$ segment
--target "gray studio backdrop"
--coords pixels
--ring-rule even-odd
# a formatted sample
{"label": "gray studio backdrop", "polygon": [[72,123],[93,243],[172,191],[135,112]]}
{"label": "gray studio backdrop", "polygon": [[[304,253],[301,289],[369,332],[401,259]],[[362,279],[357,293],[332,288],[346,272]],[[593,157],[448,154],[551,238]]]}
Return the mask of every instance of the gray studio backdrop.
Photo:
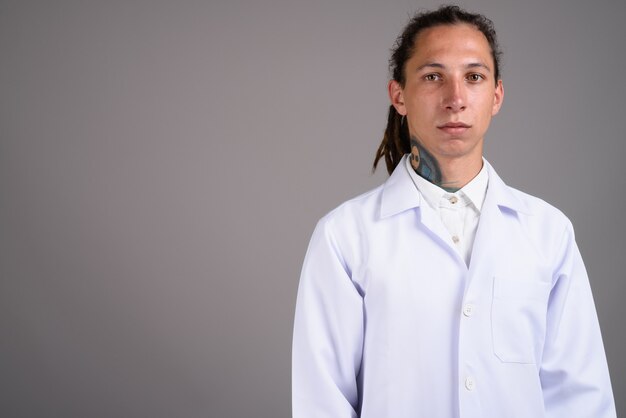
{"label": "gray studio backdrop", "polygon": [[[286,417],[290,415],[290,366],[292,321],[299,273],[307,243],[317,219],[344,200],[377,185],[386,178],[384,170],[370,176],[370,164],[385,125],[388,51],[410,12],[439,5],[433,1],[250,1],[52,1],[0,0],[0,417]],[[611,370],[618,410],[626,411],[625,328],[626,214],[626,159],[625,4],[622,0],[574,1],[520,1],[484,0],[460,4],[493,17],[504,49],[505,104],[488,135],[485,155],[510,184],[550,201],[570,216],[591,278]]]}

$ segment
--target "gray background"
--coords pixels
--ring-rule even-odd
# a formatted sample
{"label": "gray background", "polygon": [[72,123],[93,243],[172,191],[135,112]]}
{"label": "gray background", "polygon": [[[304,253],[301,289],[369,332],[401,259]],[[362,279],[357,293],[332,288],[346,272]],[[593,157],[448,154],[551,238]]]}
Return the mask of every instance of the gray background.
{"label": "gray background", "polygon": [[[339,203],[384,181],[384,169],[372,176],[369,169],[386,121],[387,58],[395,38],[413,10],[437,6],[435,1],[184,1],[0,1],[0,415],[4,417],[287,417],[290,413],[290,344],[298,273],[316,219]],[[618,410],[626,411],[625,329],[626,213],[625,69],[626,7],[622,0],[572,1],[518,1],[487,0],[461,3],[494,19],[504,51],[505,102],[488,135],[485,154],[508,183],[552,202],[571,218],[591,278],[611,370]]]}

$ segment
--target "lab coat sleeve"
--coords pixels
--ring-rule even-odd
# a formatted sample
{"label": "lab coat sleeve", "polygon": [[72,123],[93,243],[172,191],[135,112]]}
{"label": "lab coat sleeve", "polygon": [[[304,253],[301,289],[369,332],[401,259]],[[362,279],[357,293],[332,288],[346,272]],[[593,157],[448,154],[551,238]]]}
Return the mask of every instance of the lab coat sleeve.
{"label": "lab coat sleeve", "polygon": [[578,248],[575,242],[573,229],[568,220],[563,237],[563,241],[557,255],[553,279],[553,286],[550,296],[547,315],[547,331],[540,373],[546,413],[546,417],[552,418],[573,417],[586,417],[603,418],[616,417],[615,408],[607,364],[598,321],[587,274]]}
{"label": "lab coat sleeve", "polygon": [[293,418],[342,418],[357,417],[359,399],[357,379],[361,362],[363,341],[363,298],[351,277],[350,267],[334,236],[328,218],[323,218],[318,224],[312,236],[303,266],[298,291],[294,324],[292,355],[292,400]]}

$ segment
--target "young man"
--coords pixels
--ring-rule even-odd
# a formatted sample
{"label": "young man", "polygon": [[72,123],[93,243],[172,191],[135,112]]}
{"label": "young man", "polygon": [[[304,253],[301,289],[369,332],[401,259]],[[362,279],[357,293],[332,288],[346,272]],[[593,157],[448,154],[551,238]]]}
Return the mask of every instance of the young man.
{"label": "young man", "polygon": [[568,218],[549,204],[505,185],[482,155],[484,137],[492,117],[500,110],[504,93],[499,71],[499,50],[490,20],[450,6],[415,16],[398,39],[391,61],[392,79],[389,83],[390,110],[387,129],[373,166],[383,157],[391,175],[385,184],[338,207],[320,220],[312,237],[302,271],[296,310],[293,349],[293,417],[298,418],[518,417],[522,418],[616,417],[608,370],[588,279]]}

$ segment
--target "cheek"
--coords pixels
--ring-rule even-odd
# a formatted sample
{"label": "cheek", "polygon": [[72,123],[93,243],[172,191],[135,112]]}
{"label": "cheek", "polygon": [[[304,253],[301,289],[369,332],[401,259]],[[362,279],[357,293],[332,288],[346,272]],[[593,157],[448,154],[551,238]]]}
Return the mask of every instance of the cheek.
{"label": "cheek", "polygon": [[478,111],[479,117],[488,119],[494,114],[495,106],[495,101],[491,98],[483,98],[478,102]]}
{"label": "cheek", "polygon": [[425,101],[421,101],[413,104],[409,110],[409,113],[415,121],[419,121],[422,122],[432,118],[432,116],[437,112],[437,107],[435,103]]}
{"label": "cheek", "polygon": [[423,109],[413,109],[413,113],[409,117],[409,121],[410,125],[409,125],[411,132],[418,135],[423,134],[426,129],[428,125],[427,121],[428,119],[427,115],[425,115]]}

